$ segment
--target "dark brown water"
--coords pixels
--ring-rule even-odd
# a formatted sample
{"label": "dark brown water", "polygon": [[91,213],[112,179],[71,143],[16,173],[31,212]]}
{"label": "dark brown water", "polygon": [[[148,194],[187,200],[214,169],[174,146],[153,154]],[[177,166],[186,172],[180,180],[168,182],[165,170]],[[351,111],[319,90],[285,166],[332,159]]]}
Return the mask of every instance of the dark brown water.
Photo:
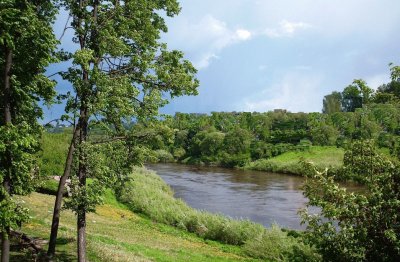
{"label": "dark brown water", "polygon": [[302,186],[304,179],[300,177],[263,172],[238,170],[210,167],[201,167],[173,164],[154,164],[146,166],[150,169],[156,171],[159,176],[175,190],[175,197],[182,199],[194,208],[224,214],[234,218],[247,218],[251,220],[262,224],[268,227],[273,223],[276,223],[283,227],[295,229],[301,229],[305,227],[300,226],[300,219],[297,213],[300,208],[304,207],[307,200],[302,194],[301,186]]}

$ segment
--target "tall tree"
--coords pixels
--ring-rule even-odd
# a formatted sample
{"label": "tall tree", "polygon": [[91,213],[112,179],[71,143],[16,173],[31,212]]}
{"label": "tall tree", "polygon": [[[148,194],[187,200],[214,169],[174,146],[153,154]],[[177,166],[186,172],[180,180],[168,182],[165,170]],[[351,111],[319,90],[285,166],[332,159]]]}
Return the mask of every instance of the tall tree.
{"label": "tall tree", "polygon": [[50,1],[46,0],[31,1],[27,0],[2,0],[0,4],[0,68],[2,75],[0,79],[1,89],[0,93],[1,99],[0,107],[3,116],[0,120],[0,181],[2,185],[0,192],[0,229],[2,233],[2,261],[9,261],[9,231],[27,217],[23,209],[16,204],[12,197],[13,194],[24,194],[32,190],[32,185],[34,161],[34,154],[38,148],[38,138],[41,130],[36,118],[43,116],[38,103],[40,99],[49,102],[54,94],[54,83],[44,76],[45,67],[52,61],[52,53],[56,46],[57,42],[52,32],[52,24],[55,14],[55,9]]}
{"label": "tall tree", "polygon": [[[62,181],[66,180],[71,171],[72,157],[75,153],[78,160],[76,174],[78,182],[76,193],[77,201],[71,206],[77,215],[78,241],[78,261],[86,261],[86,241],[85,236],[87,211],[92,210],[86,183],[87,176],[91,172],[87,154],[90,119],[97,119],[97,123],[108,129],[110,136],[124,136],[124,131],[121,127],[124,121],[130,121],[132,117],[141,118],[146,118],[157,115],[159,107],[167,103],[167,93],[172,97],[186,95],[197,94],[198,81],[194,77],[196,70],[189,61],[183,59],[182,52],[174,50],[168,52],[166,44],[159,43],[160,33],[168,31],[162,14],[163,10],[167,16],[173,16],[179,13],[180,9],[177,0],[137,0],[125,1],[121,0],[107,1],[100,0],[88,1],[65,0],[64,4],[73,19],[71,26],[75,33],[74,42],[79,46],[77,51],[73,54],[73,66],[62,76],[73,84],[75,96],[69,99],[66,110],[77,124],[75,128]],[[54,253],[58,222],[56,213],[61,201],[59,196],[55,204],[55,214],[53,220],[52,231],[48,253],[51,257]],[[61,180],[59,188],[63,187]]]}

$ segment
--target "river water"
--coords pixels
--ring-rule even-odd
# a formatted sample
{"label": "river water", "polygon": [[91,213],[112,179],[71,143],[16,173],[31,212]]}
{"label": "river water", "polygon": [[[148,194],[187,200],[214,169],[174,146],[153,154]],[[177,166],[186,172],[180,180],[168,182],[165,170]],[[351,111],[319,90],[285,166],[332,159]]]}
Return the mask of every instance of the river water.
{"label": "river water", "polygon": [[297,213],[300,208],[304,207],[307,200],[302,194],[301,187],[305,178],[294,176],[254,171],[248,171],[211,167],[203,167],[175,164],[150,164],[146,168],[156,171],[159,176],[172,187],[175,193],[175,197],[183,199],[187,203],[194,208],[222,214],[235,218],[246,218],[269,227],[272,223],[276,223],[282,227],[294,229],[305,229],[300,224],[300,218]]}

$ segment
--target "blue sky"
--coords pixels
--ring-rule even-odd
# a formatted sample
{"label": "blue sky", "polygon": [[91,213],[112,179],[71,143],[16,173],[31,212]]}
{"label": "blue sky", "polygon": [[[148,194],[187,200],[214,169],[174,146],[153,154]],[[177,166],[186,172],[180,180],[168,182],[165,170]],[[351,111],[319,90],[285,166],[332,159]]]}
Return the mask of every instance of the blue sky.
{"label": "blue sky", "polygon": [[[160,112],[172,114],[176,112],[245,111],[266,111],[278,108],[284,108],[294,112],[310,112],[321,111],[323,96],[335,90],[340,91],[355,79],[363,78],[373,89],[389,80],[388,63],[400,64],[400,1],[396,0],[262,0],[180,0],[182,11],[179,16],[167,19],[170,31],[162,36],[162,40],[168,43],[169,48],[182,50],[199,70],[198,77],[201,83],[198,96],[176,98]],[[55,118],[60,111],[60,106],[46,111],[46,119]],[[59,35],[65,22],[65,16],[61,15],[55,27]],[[58,89],[63,91],[69,88],[67,83],[61,83]],[[63,38],[68,42],[71,36],[67,34]]]}

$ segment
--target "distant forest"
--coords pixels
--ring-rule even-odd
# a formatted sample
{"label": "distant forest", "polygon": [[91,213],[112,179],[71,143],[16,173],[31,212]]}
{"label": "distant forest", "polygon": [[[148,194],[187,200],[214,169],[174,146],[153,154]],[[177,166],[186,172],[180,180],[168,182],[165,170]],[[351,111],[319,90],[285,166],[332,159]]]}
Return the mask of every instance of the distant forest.
{"label": "distant forest", "polygon": [[[151,154],[147,155],[147,161],[177,161],[185,163],[216,165],[231,167],[240,167],[251,161],[270,158],[291,151],[303,151],[308,149],[312,146],[335,146],[345,148],[354,140],[367,139],[373,139],[378,147],[385,148],[391,155],[399,155],[400,149],[400,80],[394,76],[392,81],[379,87],[376,91],[368,87],[363,80],[356,80],[341,92],[333,92],[324,97],[322,113],[294,113],[281,109],[263,113],[237,112],[214,112],[210,114],[188,113],[177,113],[173,116],[166,116],[160,121],[139,121],[131,126],[132,145],[151,150]],[[398,67],[391,67],[392,71]]]}

